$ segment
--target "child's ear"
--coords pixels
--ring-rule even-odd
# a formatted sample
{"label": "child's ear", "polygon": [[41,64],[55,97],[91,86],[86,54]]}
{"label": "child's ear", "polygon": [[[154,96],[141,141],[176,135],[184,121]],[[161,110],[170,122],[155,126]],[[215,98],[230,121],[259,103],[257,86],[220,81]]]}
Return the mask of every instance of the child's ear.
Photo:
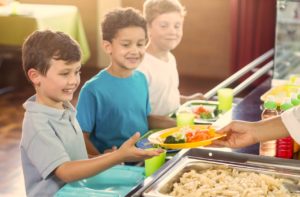
{"label": "child's ear", "polygon": [[33,84],[35,85],[39,85],[40,83],[40,77],[41,79],[40,75],[41,75],[39,71],[33,68],[30,68],[27,72],[28,77]]}
{"label": "child's ear", "polygon": [[147,34],[149,39],[151,33],[150,28],[151,30],[151,24],[147,23]]}
{"label": "child's ear", "polygon": [[112,54],[112,46],[111,42],[104,40],[103,39],[102,46],[104,50],[107,54]]}

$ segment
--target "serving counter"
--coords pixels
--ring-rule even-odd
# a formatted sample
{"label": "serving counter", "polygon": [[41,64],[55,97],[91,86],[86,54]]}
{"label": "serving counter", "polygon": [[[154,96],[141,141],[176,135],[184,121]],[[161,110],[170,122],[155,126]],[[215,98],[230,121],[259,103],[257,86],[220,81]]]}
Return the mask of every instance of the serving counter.
{"label": "serving counter", "polygon": [[[175,188],[182,191],[177,191],[177,196],[181,196],[179,192],[194,192],[191,196],[241,196],[239,192],[246,194],[243,196],[267,196],[275,192],[275,196],[298,196],[300,195],[290,193],[291,189],[286,190],[285,183],[296,185],[300,179],[300,162],[295,160],[286,160],[269,157],[263,157],[255,155],[227,152],[199,149],[187,149],[180,152],[171,160],[166,163],[155,175],[148,178],[125,196],[132,197],[136,197],[140,196],[149,197],[165,197],[174,196],[171,191]],[[220,178],[224,182],[226,175],[231,174],[236,177],[242,175],[238,178],[244,180],[233,183],[234,185],[225,181],[226,186],[222,186],[222,181],[215,181],[215,177],[201,177],[201,173],[210,173],[214,176],[219,177],[223,170],[227,171]],[[259,182],[265,181],[267,187],[255,187],[253,182]],[[191,181],[181,188],[178,188],[181,182],[190,180],[194,175],[194,181]],[[211,187],[202,188],[197,182],[202,182],[204,185],[211,181]],[[243,186],[243,181],[249,181],[253,184],[247,184]],[[235,193],[235,195],[229,195],[227,192],[231,192],[231,194]],[[195,174],[183,175],[190,172]],[[218,173],[213,171],[218,170]],[[218,186],[223,188],[218,188]]]}
{"label": "serving counter", "polygon": [[[296,185],[300,185],[300,161],[298,160],[277,158],[273,157],[259,156],[259,143],[251,146],[239,149],[232,149],[228,152],[218,149],[213,149],[207,148],[183,149],[178,153],[154,174],[146,179],[125,196],[164,197],[172,196],[177,193],[180,197],[181,187],[176,192],[174,188],[180,187],[182,180],[186,180],[194,176],[199,178],[189,183],[183,183],[184,189],[189,188],[195,192],[192,196],[224,196],[229,195],[216,190],[214,187],[225,187],[222,189],[233,193],[230,196],[299,196],[299,194],[294,195],[284,182],[278,181],[287,178],[287,181],[292,183],[293,187],[299,189]],[[225,125],[231,120],[257,121],[261,120],[262,106],[261,96],[271,88],[272,76],[272,72],[274,64],[272,58],[274,51],[270,50],[234,74],[211,90],[204,95],[211,100],[219,88],[230,87],[233,83],[238,84],[233,90],[235,96],[247,89],[248,91],[245,95],[233,108],[230,113],[226,113],[220,117],[214,126],[221,126]],[[212,188],[205,188],[209,190],[206,194],[200,195],[204,190],[194,191],[194,187],[202,187],[203,183],[197,186],[193,185],[200,180],[204,176],[200,173],[210,170],[217,171],[225,167],[231,174],[247,174],[245,180],[246,181],[255,176],[262,177],[257,180],[267,179],[274,183],[277,182],[276,186],[263,183],[262,185],[256,185],[257,189],[239,188],[239,193],[227,188],[232,188],[230,183],[225,186],[216,181]],[[260,189],[265,187],[266,184],[268,188],[278,189],[279,193],[273,194],[273,189],[262,191]],[[248,72],[253,72],[250,76],[241,82],[238,80]],[[209,177],[206,182],[211,180],[215,180],[215,177]],[[231,175],[224,175],[228,181]],[[256,190],[260,190],[257,194]]]}
{"label": "serving counter", "polygon": [[[285,160],[276,158],[264,157],[258,156],[259,148],[259,143],[251,146],[240,149],[236,149],[231,152],[226,152],[214,150],[206,149],[185,149],[181,151],[164,165],[163,167],[152,176],[148,178],[143,182],[131,191],[127,196],[144,196],[146,189],[155,187],[157,188],[161,181],[162,181],[160,177],[164,177],[168,173],[170,177],[170,171],[172,172],[176,170],[176,164],[181,161],[190,158],[197,160],[204,160],[219,161],[221,160],[226,163],[232,163],[238,162],[240,166],[245,166],[251,163],[255,163],[259,165],[258,163],[264,163],[269,166],[271,164],[274,168],[274,164],[279,164],[283,166],[289,166],[291,165],[297,168],[296,174],[300,172],[300,161],[290,160]],[[260,120],[261,110],[261,102],[260,98],[266,91],[270,89],[272,80],[268,79],[262,83],[258,86],[240,101],[233,109],[231,115],[234,120],[256,121]]]}

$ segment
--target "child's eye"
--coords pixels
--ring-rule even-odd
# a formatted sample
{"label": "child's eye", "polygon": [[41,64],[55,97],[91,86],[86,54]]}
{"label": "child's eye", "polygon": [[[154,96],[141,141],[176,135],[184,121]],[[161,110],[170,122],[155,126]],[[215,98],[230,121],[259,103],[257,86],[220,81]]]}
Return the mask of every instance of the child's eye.
{"label": "child's eye", "polygon": [[175,29],[180,29],[181,27],[181,25],[180,24],[176,24],[175,27]]}
{"label": "child's eye", "polygon": [[137,46],[140,47],[144,47],[146,45],[143,43],[138,43]]}
{"label": "child's eye", "polygon": [[123,47],[129,47],[131,45],[127,44],[122,44]]}
{"label": "child's eye", "polygon": [[80,75],[81,73],[80,69],[79,71],[76,71],[75,73],[76,75]]}
{"label": "child's eye", "polygon": [[163,28],[167,28],[168,27],[168,23],[162,22],[161,24],[160,22],[160,27]]}
{"label": "child's eye", "polygon": [[66,76],[70,73],[60,73],[60,75],[65,76]]}

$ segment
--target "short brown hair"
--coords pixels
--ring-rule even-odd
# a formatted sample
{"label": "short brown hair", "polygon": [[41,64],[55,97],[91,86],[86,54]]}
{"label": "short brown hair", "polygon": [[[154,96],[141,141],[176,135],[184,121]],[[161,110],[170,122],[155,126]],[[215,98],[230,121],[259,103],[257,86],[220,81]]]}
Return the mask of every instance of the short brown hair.
{"label": "short brown hair", "polygon": [[22,48],[22,63],[23,69],[27,78],[28,78],[27,73],[30,68],[33,68],[39,71],[41,74],[46,75],[49,68],[51,59],[67,61],[67,64],[80,61],[81,59],[81,51],[79,46],[77,42],[73,40],[70,36],[62,32],[56,32],[49,30],[45,30],[43,31],[36,31],[29,35],[25,41]]}
{"label": "short brown hair", "polygon": [[185,8],[181,4],[178,0],[147,0],[144,2],[143,9],[143,14],[148,24],[151,24],[154,19],[158,16],[162,14],[172,12],[176,12],[180,13],[183,17],[185,16],[186,12]]}
{"label": "short brown hair", "polygon": [[120,29],[126,28],[129,27],[141,27],[145,31],[146,39],[147,37],[147,24],[141,13],[137,10],[133,8],[119,8],[111,11],[106,14],[102,23],[101,22],[102,32],[102,39],[107,41],[112,42],[112,40]]}

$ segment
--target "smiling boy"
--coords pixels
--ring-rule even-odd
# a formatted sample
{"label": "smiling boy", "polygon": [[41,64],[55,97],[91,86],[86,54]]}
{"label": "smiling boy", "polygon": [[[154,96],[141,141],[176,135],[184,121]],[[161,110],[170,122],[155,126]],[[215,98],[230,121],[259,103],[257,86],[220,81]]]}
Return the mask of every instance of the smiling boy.
{"label": "smiling boy", "polygon": [[81,52],[78,44],[67,35],[61,32],[54,32],[47,30],[45,31],[37,31],[31,34],[23,44],[22,53],[23,68],[26,76],[35,88],[36,94],[29,98],[24,104],[25,112],[22,129],[22,137],[20,146],[23,171],[25,180],[26,192],[27,196],[53,196],[65,183],[74,181],[92,176],[114,165],[127,161],[135,161],[144,159],[158,154],[162,151],[146,151],[138,149],[134,146],[140,135],[136,134],[122,145],[120,149],[112,153],[106,154],[96,158],[88,159],[88,157],[81,129],[76,119],[76,112],[70,101],[80,82]]}
{"label": "smiling boy", "polygon": [[78,112],[77,117],[80,124],[83,129],[88,152],[91,155],[97,155],[101,152],[114,150],[118,147],[135,132],[138,131],[142,134],[148,131],[148,125],[153,128],[164,128],[174,126],[176,121],[159,117],[149,117],[150,109],[147,84],[145,76],[139,71],[134,70],[142,60],[145,52],[145,47],[147,40],[147,35],[146,22],[139,12],[132,8],[114,9],[106,14],[102,25],[103,47],[105,51],[109,56],[111,61],[110,65],[105,69],[101,71],[86,83],[83,87],[80,92],[77,108]]}
{"label": "smiling boy", "polygon": [[151,107],[152,109],[151,114],[156,115],[161,115],[166,116],[178,109],[179,106],[189,100],[198,99],[203,99],[203,95],[200,93],[196,93],[190,96],[186,96],[180,95],[179,88],[179,78],[176,60],[171,51],[176,48],[182,39],[185,10],[178,0],[145,0],[143,8],[145,18],[146,18],[150,41],[147,47],[145,56],[138,69],[144,73],[147,79],[149,90]]}

